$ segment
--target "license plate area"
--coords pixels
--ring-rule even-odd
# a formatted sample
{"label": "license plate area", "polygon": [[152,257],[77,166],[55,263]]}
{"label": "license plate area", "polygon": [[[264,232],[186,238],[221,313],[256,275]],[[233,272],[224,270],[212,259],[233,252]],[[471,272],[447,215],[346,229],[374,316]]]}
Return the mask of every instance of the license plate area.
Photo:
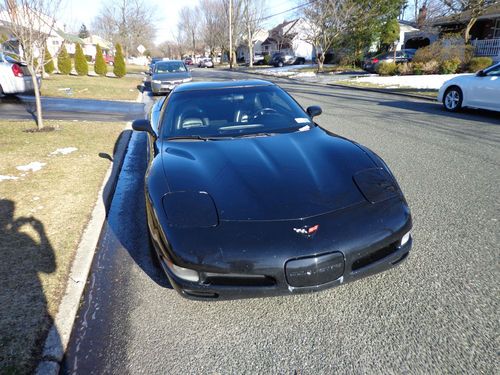
{"label": "license plate area", "polygon": [[290,260],[285,265],[285,272],[287,281],[290,286],[297,287],[308,287],[321,285],[335,280],[342,276],[344,272],[345,263],[343,254],[339,252],[335,252],[333,253],[312,257]]}

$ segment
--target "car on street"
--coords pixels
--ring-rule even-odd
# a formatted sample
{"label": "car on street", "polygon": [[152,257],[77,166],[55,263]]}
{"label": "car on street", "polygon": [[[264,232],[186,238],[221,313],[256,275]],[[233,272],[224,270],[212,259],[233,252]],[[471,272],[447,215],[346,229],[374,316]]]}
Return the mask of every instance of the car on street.
{"label": "car on street", "polygon": [[293,294],[319,291],[386,270],[400,264],[407,257],[412,246],[412,221],[409,207],[395,178],[383,160],[368,148],[326,130],[313,121],[321,112],[321,107],[312,106],[304,110],[289,94],[273,83],[260,80],[195,82],[177,86],[167,99],[160,99],[152,108],[149,119],[134,120],[133,130],[146,132],[148,140],[148,166],[145,178],[146,213],[150,236],[160,264],[173,287],[185,298],[210,300]]}
{"label": "car on street", "polygon": [[[28,94],[34,94],[34,88],[32,78],[26,65],[13,56],[0,51],[0,97],[7,95]],[[40,88],[42,78],[38,77],[38,83]]]}
{"label": "car on street", "polygon": [[[394,62],[394,51],[379,54],[372,57],[368,57],[364,62],[363,69],[369,72],[376,73],[378,66],[382,63],[389,63]],[[403,49],[396,52],[396,63],[398,64],[407,62],[411,62],[416,52],[416,49]]]}
{"label": "car on street", "polygon": [[475,74],[466,74],[455,77],[445,82],[438,92],[438,101],[442,103],[445,109],[451,112],[455,112],[464,107],[468,107],[477,108],[495,111],[500,111],[500,62],[488,68],[481,70]]}
{"label": "car on street", "polygon": [[159,61],[154,64],[151,76],[151,88],[153,95],[162,94],[169,94],[177,85],[192,81],[192,77],[190,72],[184,64],[184,62],[179,60],[170,60],[168,61]]}
{"label": "car on street", "polygon": [[163,58],[159,57],[153,57],[150,62],[149,67],[149,72],[150,76],[152,74],[154,65],[158,62],[163,60]]}
{"label": "car on street", "polygon": [[213,68],[214,66],[214,62],[213,64],[212,58],[201,58],[198,63],[198,67],[203,68]]}
{"label": "car on street", "polygon": [[285,65],[303,65],[305,62],[305,58],[301,57],[298,57],[291,54],[288,54],[284,52],[276,52],[272,55],[270,64],[276,67],[281,67]]}
{"label": "car on street", "polygon": [[192,58],[190,57],[184,59],[184,64],[187,65],[193,65],[193,63],[194,63]]}

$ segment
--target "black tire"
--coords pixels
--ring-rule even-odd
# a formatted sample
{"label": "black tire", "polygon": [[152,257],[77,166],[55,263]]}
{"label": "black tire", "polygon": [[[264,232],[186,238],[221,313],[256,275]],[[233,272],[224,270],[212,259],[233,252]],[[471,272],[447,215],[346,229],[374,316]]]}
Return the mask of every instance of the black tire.
{"label": "black tire", "polygon": [[6,96],[1,85],[0,86],[0,98],[2,98],[6,97]]}
{"label": "black tire", "polygon": [[463,96],[462,90],[457,86],[450,86],[445,92],[442,102],[445,109],[450,112],[457,112],[462,108]]}

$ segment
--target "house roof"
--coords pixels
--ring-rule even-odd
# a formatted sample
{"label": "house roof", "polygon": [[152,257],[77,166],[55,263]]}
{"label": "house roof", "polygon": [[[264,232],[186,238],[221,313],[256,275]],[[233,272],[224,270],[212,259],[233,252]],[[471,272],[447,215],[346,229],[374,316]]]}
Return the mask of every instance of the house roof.
{"label": "house roof", "polygon": [[295,19],[290,21],[285,21],[278,25],[273,28],[269,31],[269,35],[262,44],[262,45],[266,45],[270,44],[277,43],[277,40],[280,39],[284,38],[287,34],[289,34],[293,27],[298,23],[299,19]]}
{"label": "house roof", "polygon": [[[468,10],[463,12],[440,18],[436,19],[433,23],[434,26],[441,26],[457,24],[465,24],[469,22],[472,17],[472,10]],[[500,4],[498,2],[487,7],[477,19],[487,19],[500,17]]]}
{"label": "house roof", "polygon": [[85,44],[84,40],[80,38],[76,35],[67,33],[60,29],[57,29],[56,32],[58,35],[66,41],[67,41],[71,43]]}

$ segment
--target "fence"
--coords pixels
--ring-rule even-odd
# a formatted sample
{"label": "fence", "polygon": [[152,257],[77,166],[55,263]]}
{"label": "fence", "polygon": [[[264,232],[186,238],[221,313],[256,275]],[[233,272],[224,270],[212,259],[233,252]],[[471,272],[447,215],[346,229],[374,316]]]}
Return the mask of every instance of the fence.
{"label": "fence", "polygon": [[475,56],[481,56],[500,57],[500,37],[495,39],[479,40],[477,39],[472,41],[472,45],[474,45],[475,49]]}

